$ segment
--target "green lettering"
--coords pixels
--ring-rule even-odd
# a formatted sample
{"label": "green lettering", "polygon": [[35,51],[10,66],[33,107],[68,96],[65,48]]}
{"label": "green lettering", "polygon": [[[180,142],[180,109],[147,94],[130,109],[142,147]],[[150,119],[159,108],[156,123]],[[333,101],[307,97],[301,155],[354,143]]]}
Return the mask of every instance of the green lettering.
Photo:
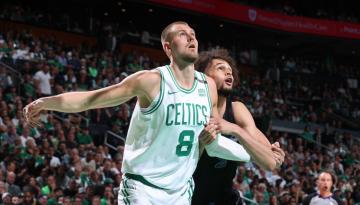
{"label": "green lettering", "polygon": [[180,122],[178,120],[180,119],[178,119],[180,114],[182,114],[178,111],[180,111],[178,107],[182,104],[179,103],[176,103],[175,106],[175,125],[180,125]]}
{"label": "green lettering", "polygon": [[170,109],[174,109],[174,105],[173,104],[169,104],[167,107],[166,118],[166,126],[171,126],[173,124],[173,120],[169,121],[169,119]]}
{"label": "green lettering", "polygon": [[207,111],[207,107],[206,106],[202,106],[202,113],[204,117],[205,121],[204,120],[203,125],[206,124],[208,120],[208,116],[206,115]]}
{"label": "green lettering", "polygon": [[191,103],[186,103],[188,115],[188,124],[191,124]]}
{"label": "green lettering", "polygon": [[185,118],[184,120],[185,116],[185,106],[183,102],[182,105],[182,125],[186,125],[187,124],[185,120],[184,122]]}
{"label": "green lettering", "polygon": [[196,123],[196,113],[195,104],[192,104],[193,116],[193,121],[192,125],[195,125]]}
{"label": "green lettering", "polygon": [[200,114],[199,116],[199,109],[201,109],[201,106],[197,104],[196,107],[196,116],[197,114],[196,121],[197,125],[202,125],[202,123],[203,122],[199,121]]}

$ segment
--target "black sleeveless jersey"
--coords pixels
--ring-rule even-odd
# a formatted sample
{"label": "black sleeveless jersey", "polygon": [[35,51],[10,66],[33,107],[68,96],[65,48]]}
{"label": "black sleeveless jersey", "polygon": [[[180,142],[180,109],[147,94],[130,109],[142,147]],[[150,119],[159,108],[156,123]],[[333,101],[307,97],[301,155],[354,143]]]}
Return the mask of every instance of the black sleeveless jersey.
{"label": "black sleeveless jersey", "polygon": [[[197,167],[193,176],[195,183],[195,187],[194,194],[192,198],[192,205],[207,205],[211,204],[216,205],[227,205],[234,204],[237,202],[230,202],[233,197],[235,197],[232,189],[233,181],[234,176],[235,176],[238,163],[234,161],[230,161],[222,159],[215,157],[211,157],[206,153],[205,149],[198,163]],[[227,100],[225,113],[223,118],[231,123],[235,123],[232,107],[232,102],[231,97],[228,97]],[[231,138],[231,136],[223,135],[226,137]]]}

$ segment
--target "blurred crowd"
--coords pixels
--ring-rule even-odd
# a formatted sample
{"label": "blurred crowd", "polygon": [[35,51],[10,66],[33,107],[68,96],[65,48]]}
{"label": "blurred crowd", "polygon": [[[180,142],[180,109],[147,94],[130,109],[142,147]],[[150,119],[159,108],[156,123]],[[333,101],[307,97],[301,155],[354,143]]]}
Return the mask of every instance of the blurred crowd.
{"label": "blurred crowd", "polygon": [[[323,148],[309,142],[305,136],[297,136],[284,132],[272,132],[272,138],[279,141],[286,152],[286,156],[285,161],[281,168],[272,172],[265,171],[255,167],[251,162],[238,167],[237,175],[234,180],[234,187],[241,191],[242,195],[248,199],[254,200],[257,204],[266,205],[264,204],[279,205],[294,205],[301,204],[304,198],[309,194],[318,191],[316,182],[317,178],[321,171],[326,170],[333,170],[337,177],[337,181],[334,184],[332,191],[345,205],[356,204],[360,204],[360,166],[358,160],[360,156],[359,147],[359,141],[354,141],[352,137],[348,135],[340,135],[335,137],[335,142],[328,144],[329,148]],[[255,204],[253,201],[246,204]]]}
{"label": "blurred crowd", "polygon": [[360,129],[360,90],[358,84],[360,77],[360,71],[357,69],[359,65],[340,65],[332,64],[328,66],[315,61],[311,61],[306,59],[295,59],[291,57],[286,58],[283,56],[277,59],[265,60],[259,65],[265,69],[263,75],[259,74],[250,76],[241,76],[241,83],[237,94],[248,106],[255,116],[262,115],[267,112],[271,111],[276,118],[293,122],[310,123],[318,123],[337,128],[341,128]]}

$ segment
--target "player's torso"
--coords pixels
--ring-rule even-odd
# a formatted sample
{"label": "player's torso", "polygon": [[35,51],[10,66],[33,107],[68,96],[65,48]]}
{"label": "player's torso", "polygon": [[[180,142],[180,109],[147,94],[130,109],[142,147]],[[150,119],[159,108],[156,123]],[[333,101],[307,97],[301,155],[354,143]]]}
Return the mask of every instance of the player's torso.
{"label": "player's torso", "polygon": [[[207,198],[215,197],[219,196],[221,197],[225,194],[222,192],[227,192],[231,191],[232,185],[232,180],[235,175],[238,164],[237,162],[218,158],[216,157],[211,157],[207,154],[205,150],[201,157],[194,175],[194,178],[196,186],[195,194],[203,195],[203,193],[212,193]],[[223,118],[228,121],[233,123],[235,122],[232,107],[231,99],[230,96],[227,100],[225,114],[224,112]],[[235,140],[234,136],[228,136],[224,135],[224,136]],[[200,197],[195,195],[194,195],[194,197]],[[207,179],[211,178],[211,180]]]}
{"label": "player's torso", "polygon": [[175,183],[181,184],[186,182],[191,176],[197,164],[199,152],[198,147],[198,136],[209,118],[211,111],[211,102],[209,97],[207,84],[204,75],[195,71],[195,81],[191,89],[185,89],[178,85],[172,72],[168,66],[158,68],[162,77],[159,96],[148,109],[142,109],[137,105],[133,114],[132,121],[130,125],[126,144],[124,160],[125,171],[133,172],[135,174],[141,174],[151,182],[164,187],[176,187]]}

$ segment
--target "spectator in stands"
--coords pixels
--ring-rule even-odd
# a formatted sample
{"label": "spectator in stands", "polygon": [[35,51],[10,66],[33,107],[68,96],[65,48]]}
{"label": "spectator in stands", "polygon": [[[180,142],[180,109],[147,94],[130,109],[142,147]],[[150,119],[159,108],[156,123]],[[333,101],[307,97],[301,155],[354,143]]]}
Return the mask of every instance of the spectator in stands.
{"label": "spectator in stands", "polygon": [[147,45],[145,44],[149,44],[151,43],[150,40],[150,33],[148,31],[144,30],[143,29],[141,36],[141,43]]}
{"label": "spectator in stands", "polygon": [[107,51],[114,52],[116,48],[117,44],[117,40],[115,35],[114,35],[112,31],[109,31],[106,38],[105,39],[105,47]]}
{"label": "spectator in stands", "polygon": [[11,200],[12,196],[9,192],[6,192],[2,194],[2,201],[3,205],[12,205],[12,204]]}
{"label": "spectator in stands", "polygon": [[[37,203],[37,201],[35,197],[33,192],[30,190],[26,190],[25,192],[24,190],[24,194],[23,203],[25,205],[36,205]],[[28,189],[29,189],[29,187],[25,188]]]}
{"label": "spectator in stands", "polygon": [[16,184],[15,185],[16,175],[13,171],[8,171],[7,173],[7,177],[6,177],[7,179],[5,184],[6,188],[11,195],[15,195],[21,193],[21,191],[20,187]]}
{"label": "spectator in stands", "polygon": [[27,46],[26,46],[24,42],[20,42],[20,43],[15,45],[15,50],[13,50],[13,53],[12,58],[15,62],[18,59],[23,59],[28,60],[30,59],[30,55],[29,52],[30,48]]}
{"label": "spectator in stands", "polygon": [[0,66],[0,87],[5,90],[6,89],[11,86],[13,85],[13,81],[11,77],[12,76],[9,76],[7,72],[5,67],[1,65]]}
{"label": "spectator in stands", "polygon": [[75,86],[77,82],[77,79],[75,75],[74,74],[73,68],[72,67],[68,67],[66,72],[67,73],[63,75],[63,85],[66,91],[73,91],[75,90]]}
{"label": "spectator in stands", "polygon": [[38,66],[40,70],[37,71],[34,76],[35,84],[36,89],[38,94],[41,96],[48,96],[52,94],[50,80],[52,79],[49,70],[49,65],[48,65],[44,63],[39,63]]}
{"label": "spectator in stands", "polygon": [[326,204],[341,205],[344,203],[334,195],[333,196],[332,189],[333,186],[336,182],[335,176],[329,171],[325,171],[321,173],[320,174],[317,180],[317,184],[318,192],[316,193],[311,194],[304,199],[303,204],[304,205],[318,205]]}
{"label": "spectator in stands", "polygon": [[270,80],[275,83],[279,83],[280,81],[280,70],[278,66],[276,65],[275,65],[271,67],[267,70],[266,77],[266,79]]}

